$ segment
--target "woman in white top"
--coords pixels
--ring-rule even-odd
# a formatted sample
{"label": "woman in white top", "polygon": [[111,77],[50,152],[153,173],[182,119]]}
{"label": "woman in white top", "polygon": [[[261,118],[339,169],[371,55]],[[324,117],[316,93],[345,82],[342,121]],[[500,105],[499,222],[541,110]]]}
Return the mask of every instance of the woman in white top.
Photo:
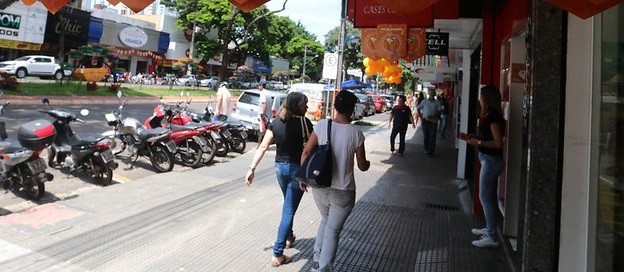
{"label": "woman in white top", "polygon": [[[354,156],[357,160],[357,166],[362,171],[367,171],[371,163],[366,159],[364,143],[365,138],[361,130],[351,124],[351,116],[358,98],[353,93],[346,91],[340,91],[335,98],[334,107],[337,113],[332,122],[330,141],[333,157],[332,185],[328,188],[312,188],[313,197],[322,217],[319,227],[314,247],[314,265],[319,267],[317,271],[332,271],[332,267],[336,254],[340,233],[346,220],[355,204]],[[317,145],[327,143],[327,130],[328,120],[321,120],[316,124],[308,142],[305,147],[301,157],[302,164]],[[301,190],[308,192],[305,184],[300,183]]]}

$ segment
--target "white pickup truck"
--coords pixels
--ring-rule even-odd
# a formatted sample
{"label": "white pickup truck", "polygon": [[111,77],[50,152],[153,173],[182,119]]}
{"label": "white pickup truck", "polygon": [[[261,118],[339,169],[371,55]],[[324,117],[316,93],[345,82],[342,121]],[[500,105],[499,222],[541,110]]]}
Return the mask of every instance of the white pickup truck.
{"label": "white pickup truck", "polygon": [[63,79],[64,73],[61,64],[58,60],[53,57],[40,55],[30,55],[28,56],[24,56],[12,61],[6,61],[0,62],[0,73],[14,74],[18,78],[23,78],[27,76],[52,77],[57,80]]}

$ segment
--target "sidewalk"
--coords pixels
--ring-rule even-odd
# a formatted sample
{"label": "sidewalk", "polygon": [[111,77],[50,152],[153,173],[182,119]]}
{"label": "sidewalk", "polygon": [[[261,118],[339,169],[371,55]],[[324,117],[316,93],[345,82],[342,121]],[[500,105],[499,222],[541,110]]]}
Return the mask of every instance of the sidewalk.
{"label": "sidewalk", "polygon": [[[274,179],[273,151],[267,153],[256,171],[256,178],[252,187],[245,187],[242,177],[254,153],[249,152],[226,163],[220,163],[186,172],[159,174],[149,178],[94,190],[25,212],[26,218],[43,217],[28,223],[16,223],[13,216],[0,216],[0,270],[9,271],[310,271],[312,266],[312,249],[320,217],[310,194],[305,194],[295,218],[294,227],[297,238],[293,248],[284,253],[293,257],[292,264],[272,268],[269,264],[280,214],[282,197]],[[365,128],[367,155],[372,167],[366,172],[356,171],[357,193],[356,205],[343,230],[335,263],[336,271],[509,271],[503,249],[478,249],[469,244],[474,238],[469,228],[480,226],[471,211],[471,200],[465,185],[455,179],[456,153],[448,141],[440,140],[434,157],[428,158],[422,149],[422,133],[409,129],[407,149],[403,157],[389,155],[389,131],[383,124]],[[52,208],[64,210],[62,219],[46,217]]]}

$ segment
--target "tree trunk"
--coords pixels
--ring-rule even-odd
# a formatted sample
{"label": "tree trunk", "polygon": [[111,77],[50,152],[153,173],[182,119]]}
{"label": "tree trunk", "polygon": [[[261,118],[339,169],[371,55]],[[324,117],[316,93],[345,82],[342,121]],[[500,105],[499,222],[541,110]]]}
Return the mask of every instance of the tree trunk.
{"label": "tree trunk", "polygon": [[232,4],[232,17],[229,22],[223,37],[222,54],[223,54],[221,66],[219,70],[219,82],[223,82],[229,61],[230,61],[230,55],[228,47],[230,40],[232,29],[235,19],[235,17],[238,13],[238,9]]}

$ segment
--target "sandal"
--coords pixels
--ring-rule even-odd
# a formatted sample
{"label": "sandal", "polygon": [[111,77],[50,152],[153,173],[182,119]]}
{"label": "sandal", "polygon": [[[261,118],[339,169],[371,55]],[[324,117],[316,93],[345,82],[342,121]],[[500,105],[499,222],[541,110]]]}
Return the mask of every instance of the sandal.
{"label": "sandal", "polygon": [[291,239],[287,239],[285,243],[285,248],[287,249],[292,248],[294,243],[296,239],[296,237],[294,234]]}
{"label": "sandal", "polygon": [[278,267],[278,266],[290,263],[292,260],[292,258],[286,255],[282,255],[277,257],[275,256],[273,256],[271,260],[271,266],[274,267]]}

